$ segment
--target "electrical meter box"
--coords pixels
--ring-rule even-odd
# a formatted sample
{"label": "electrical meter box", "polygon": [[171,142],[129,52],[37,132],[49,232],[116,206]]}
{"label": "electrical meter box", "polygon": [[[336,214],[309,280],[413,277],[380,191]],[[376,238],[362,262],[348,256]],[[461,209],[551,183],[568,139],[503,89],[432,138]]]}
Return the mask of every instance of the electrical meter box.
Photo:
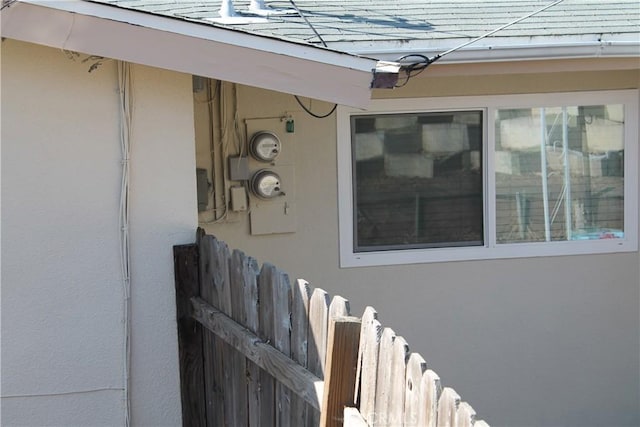
{"label": "electrical meter box", "polygon": [[276,118],[267,119],[245,119],[248,145],[249,192],[250,229],[252,235],[262,235],[295,232],[297,227],[296,214],[295,171],[294,165],[295,153],[295,134],[287,132],[286,119]]}

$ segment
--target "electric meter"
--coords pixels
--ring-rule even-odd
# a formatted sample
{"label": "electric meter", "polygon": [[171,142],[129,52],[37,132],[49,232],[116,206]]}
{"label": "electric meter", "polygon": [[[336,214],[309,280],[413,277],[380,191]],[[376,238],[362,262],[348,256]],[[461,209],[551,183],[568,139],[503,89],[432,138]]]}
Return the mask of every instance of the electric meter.
{"label": "electric meter", "polygon": [[281,143],[278,137],[274,133],[267,131],[262,131],[255,134],[250,141],[250,152],[255,159],[262,162],[271,162],[281,153]]}
{"label": "electric meter", "polygon": [[281,190],[280,179],[279,175],[272,171],[264,169],[255,173],[251,180],[250,185],[251,191],[258,197],[265,199],[271,199],[284,194]]}

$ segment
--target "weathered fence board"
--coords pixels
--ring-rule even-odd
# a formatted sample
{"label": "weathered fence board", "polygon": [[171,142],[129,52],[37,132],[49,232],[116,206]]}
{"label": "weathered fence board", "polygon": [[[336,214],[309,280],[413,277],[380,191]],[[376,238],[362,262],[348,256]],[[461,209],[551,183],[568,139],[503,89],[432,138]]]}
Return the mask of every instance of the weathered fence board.
{"label": "weathered fence board", "polygon": [[326,351],[328,318],[330,298],[328,294],[322,289],[317,288],[313,291],[310,302],[309,319],[308,369],[320,378],[324,378],[325,357]]}
{"label": "weathered fence board", "polygon": [[376,384],[376,390],[375,407],[373,420],[368,421],[375,425],[385,426],[389,424],[388,420],[390,400],[390,392],[392,383],[391,372],[393,353],[393,344],[396,338],[395,332],[390,328],[384,328],[381,336],[379,352],[377,377]]}
{"label": "weathered fence board", "polygon": [[420,408],[424,403],[421,399],[421,388],[423,376],[427,369],[426,363],[423,357],[417,353],[411,353],[407,365],[405,379],[405,393],[404,416],[404,426],[419,426],[418,422],[419,418]]}
{"label": "weathered fence board", "polygon": [[273,377],[277,377],[279,381],[299,395],[310,405],[319,410],[321,406],[323,391],[323,381],[318,378],[245,328],[218,310],[214,308],[199,298],[192,298],[192,317],[238,351],[242,352],[245,356]]}
{"label": "weathered fence board", "polygon": [[[229,403],[228,399],[224,400],[223,391],[224,372],[223,359],[223,352],[225,345],[212,334],[206,331],[203,335],[203,349],[204,369],[205,391],[207,407],[207,425],[225,425],[225,408]],[[220,277],[225,275],[227,268],[226,261],[223,266],[216,262],[217,250],[220,246],[218,241],[211,236],[203,235],[199,238],[200,254],[200,295],[208,303],[224,310],[225,304],[221,303],[216,283],[220,283]]]}
{"label": "weathered fence board", "polygon": [[[303,367],[307,367],[307,355],[308,333],[309,322],[308,319],[309,314],[310,290],[309,283],[299,278],[292,287],[291,318],[291,358]],[[293,426],[303,426],[307,418],[307,404],[298,396],[293,394],[291,404],[291,422]]]}
{"label": "weathered fence board", "polygon": [[183,423],[190,426],[199,427],[206,427],[206,408],[205,389],[203,373],[202,334],[202,328],[198,322],[191,318],[191,311],[189,305],[189,299],[199,295],[198,260],[198,249],[196,245],[184,245],[174,247],[174,266],[176,285],[176,294],[180,365],[180,376],[182,384],[189,384],[182,388],[181,398]]}
{"label": "weathered fence board", "polygon": [[[229,363],[227,369],[225,369],[225,374],[228,379],[224,384],[230,384],[230,388],[226,389],[230,394],[231,403],[229,412],[226,417],[228,425],[248,425],[248,402],[246,377],[247,367],[246,359],[242,353],[235,351],[230,351],[227,354]],[[230,313],[233,320],[243,325],[247,325],[245,306],[245,284],[248,279],[245,275],[249,273],[245,268],[246,256],[242,252],[235,250],[228,261],[229,263]]]}
{"label": "weathered fence board", "polygon": [[458,408],[457,415],[457,422],[459,427],[470,427],[474,426],[475,422],[475,418],[476,414],[474,409],[466,402],[461,402]]}
{"label": "weathered fence board", "polygon": [[440,379],[438,375],[434,371],[427,369],[423,375],[420,385],[420,401],[422,402],[419,409],[418,420],[418,425],[426,427],[437,427],[437,417],[438,403],[442,389]]}
{"label": "weathered fence board", "polygon": [[409,355],[409,347],[405,339],[401,336],[397,336],[393,344],[392,354],[391,377],[391,387],[389,393],[388,422],[393,425],[401,425],[403,421],[405,389],[405,384],[406,366]]}
{"label": "weathered fence board", "polygon": [[446,387],[443,390],[438,403],[438,421],[437,423],[438,427],[454,427],[458,426],[457,419],[457,413],[460,402],[460,397],[452,388]]}
{"label": "weathered fence board", "polygon": [[[310,300],[307,358],[307,367],[310,372],[324,380],[324,374],[327,339],[327,333],[329,310],[329,295],[322,289],[316,288],[312,293]],[[309,410],[307,414],[307,421],[304,425],[317,426],[320,422],[320,413],[317,411]]]}
{"label": "weathered fence board", "polygon": [[227,245],[199,230],[196,245],[175,246],[174,251],[184,426],[339,426],[353,426],[488,427],[484,421],[476,421],[475,411],[450,388],[442,389],[438,375],[427,367],[425,360],[417,353],[410,354],[406,341],[389,328],[383,328],[374,309],[367,306],[361,319],[350,316],[349,302],[340,296],[330,297],[323,289],[312,289],[305,280],[296,280],[292,285],[287,274],[270,264],[264,264],[260,270],[256,260],[237,250],[231,253]]}
{"label": "weathered fence board", "polygon": [[[272,300],[274,275],[276,274],[276,270],[274,266],[268,264],[264,264],[259,275],[259,284],[258,288],[259,294],[259,337],[264,341],[272,345],[274,338],[274,324],[273,320],[274,316]],[[271,375],[261,370],[259,377],[259,381],[261,393],[260,412],[260,418],[262,425],[275,425],[276,413],[275,381]]]}
{"label": "weathered fence board", "polygon": [[360,402],[360,410],[364,419],[373,424],[375,413],[376,382],[377,374],[379,349],[382,332],[382,327],[380,323],[377,319],[377,312],[371,307],[367,307],[363,313],[360,340],[358,360],[359,360],[355,394],[356,400]]}
{"label": "weathered fence board", "polygon": [[[235,264],[235,269],[240,271],[243,279],[244,311],[244,321],[240,322],[250,331],[257,335],[259,322],[258,291],[258,282],[259,268],[256,260],[239,251],[234,251],[232,260]],[[254,363],[246,358],[247,415],[248,419],[247,426],[252,427],[261,425],[260,416],[260,386],[259,382],[260,368]]]}
{"label": "weathered fence board", "polygon": [[[273,320],[274,324],[274,339],[272,345],[286,356],[290,357],[290,329],[291,319],[290,315],[291,311],[291,289],[288,275],[277,269],[273,277],[274,281],[272,288],[272,298],[271,303],[274,308],[273,312],[274,316]],[[276,409],[276,425],[283,427],[287,427],[291,425],[291,403],[292,395],[291,391],[280,382],[276,380],[275,387]]]}

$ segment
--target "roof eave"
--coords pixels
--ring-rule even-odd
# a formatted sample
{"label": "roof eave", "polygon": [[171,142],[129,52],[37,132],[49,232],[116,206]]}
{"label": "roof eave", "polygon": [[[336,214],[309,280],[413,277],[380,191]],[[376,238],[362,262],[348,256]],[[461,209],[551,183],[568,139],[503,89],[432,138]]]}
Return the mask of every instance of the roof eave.
{"label": "roof eave", "polygon": [[82,1],[62,1],[20,0],[2,9],[1,36],[23,41],[197,75],[363,108],[370,102],[373,73],[378,61],[352,54],[204,25]]}
{"label": "roof eave", "polygon": [[[559,59],[612,58],[640,58],[640,40],[635,37],[622,37],[597,40],[597,34],[591,37],[569,38],[558,37],[554,41],[550,38],[528,38],[488,40],[451,53],[438,61],[438,63],[465,63],[519,61]],[[392,61],[407,54],[419,54],[431,57],[450,49],[457,44],[461,44],[465,41],[445,41],[433,40],[428,42],[402,43],[395,42],[368,44],[352,44],[349,52],[379,59]],[[339,49],[348,47],[340,43],[333,43],[331,47]]]}

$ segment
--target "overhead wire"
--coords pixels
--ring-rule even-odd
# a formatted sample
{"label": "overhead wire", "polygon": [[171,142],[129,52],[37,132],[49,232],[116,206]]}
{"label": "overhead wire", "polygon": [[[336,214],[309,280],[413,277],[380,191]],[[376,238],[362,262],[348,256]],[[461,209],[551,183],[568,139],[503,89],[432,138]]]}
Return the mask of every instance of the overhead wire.
{"label": "overhead wire", "polygon": [[[296,4],[294,0],[289,0],[291,4],[299,15],[313,32],[320,41],[324,47],[327,47],[327,44],[319,33],[304,14],[299,8]],[[312,112],[310,108],[306,107],[298,96],[294,95],[297,102],[304,111],[308,114],[315,118],[322,119],[326,118],[333,114],[337,108],[337,104],[335,104],[329,112],[325,114],[319,114]]]}
{"label": "overhead wire", "polygon": [[328,113],[322,115],[314,113],[310,109],[305,106],[297,95],[293,95],[298,103],[303,109],[306,113],[316,118],[321,119],[328,117],[332,114],[334,113],[337,108],[337,104],[334,104],[334,105]]}
{"label": "overhead wire", "polygon": [[436,55],[430,58],[425,55],[415,54],[406,55],[397,59],[396,62],[400,63],[407,58],[416,57],[421,58],[421,61],[406,64],[402,64],[402,68],[406,74],[406,78],[404,82],[394,87],[402,87],[406,85],[411,78],[425,70],[429,66],[443,57],[479,41],[494,34],[542,12],[560,3],[565,0],[556,0],[525,15],[507,23],[497,28],[443,52]]}
{"label": "overhead wire", "polygon": [[10,6],[18,0],[6,0],[4,1],[3,1],[1,6],[0,9],[1,10],[2,10]]}

